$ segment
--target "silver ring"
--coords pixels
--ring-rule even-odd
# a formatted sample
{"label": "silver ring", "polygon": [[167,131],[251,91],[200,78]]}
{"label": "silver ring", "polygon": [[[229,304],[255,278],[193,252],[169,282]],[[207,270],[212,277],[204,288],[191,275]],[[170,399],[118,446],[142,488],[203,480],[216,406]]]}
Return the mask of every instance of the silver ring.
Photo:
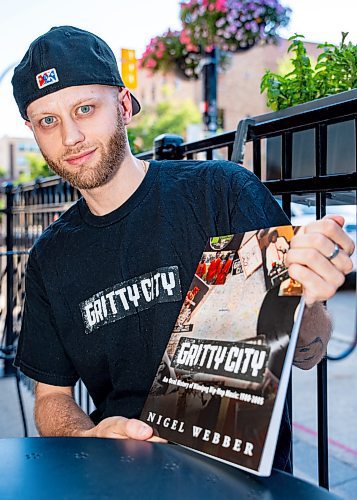
{"label": "silver ring", "polygon": [[333,251],[330,256],[327,257],[327,259],[331,261],[333,259],[337,256],[340,250],[340,248],[336,243]]}

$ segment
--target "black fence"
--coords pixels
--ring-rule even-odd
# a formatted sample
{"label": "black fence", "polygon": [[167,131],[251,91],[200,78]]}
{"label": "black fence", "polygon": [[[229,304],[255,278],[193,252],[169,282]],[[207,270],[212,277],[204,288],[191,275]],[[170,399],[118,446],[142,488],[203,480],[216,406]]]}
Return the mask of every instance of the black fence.
{"label": "black fence", "polygon": [[[331,209],[338,214],[340,207],[356,206],[357,183],[356,152],[357,89],[279,112],[247,119],[240,122],[237,131],[226,133],[195,142],[185,143],[176,136],[163,136],[157,140],[153,151],[137,155],[142,159],[181,159],[227,159],[242,163],[259,177],[277,198],[288,215],[295,218],[294,210],[298,207],[307,209],[309,216],[319,219]],[[2,209],[1,294],[2,301],[1,308],[2,329],[0,340],[5,375],[13,371],[12,360],[21,322],[21,315],[24,297],[24,275],[28,252],[35,240],[49,224],[78,199],[79,193],[60,178],[54,177],[19,186],[8,184],[0,190],[6,207]],[[320,486],[328,487],[327,394],[327,366],[325,358],[318,366],[318,453]],[[81,385],[77,391],[77,398],[87,411],[90,407],[90,399]],[[356,338],[347,351],[334,359],[341,359],[349,354],[356,346]],[[351,224],[351,232],[356,231],[356,219]]]}

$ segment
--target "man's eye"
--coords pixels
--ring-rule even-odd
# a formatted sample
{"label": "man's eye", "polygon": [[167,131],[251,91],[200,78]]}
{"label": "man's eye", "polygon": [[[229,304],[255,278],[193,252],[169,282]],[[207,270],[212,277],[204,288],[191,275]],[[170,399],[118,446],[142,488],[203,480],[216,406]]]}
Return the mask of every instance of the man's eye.
{"label": "man's eye", "polygon": [[54,124],[55,122],[55,118],[52,116],[46,116],[41,120],[41,124],[44,126],[49,126]]}
{"label": "man's eye", "polygon": [[78,108],[79,115],[80,114],[87,114],[92,110],[92,106],[90,105],[83,105]]}

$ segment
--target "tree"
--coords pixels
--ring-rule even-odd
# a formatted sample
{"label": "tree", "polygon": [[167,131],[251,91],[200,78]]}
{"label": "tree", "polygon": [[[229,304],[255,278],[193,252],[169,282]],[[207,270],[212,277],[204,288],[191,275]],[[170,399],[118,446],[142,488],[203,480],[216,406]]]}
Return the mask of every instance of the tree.
{"label": "tree", "polygon": [[49,177],[55,175],[49,167],[42,156],[37,153],[27,153],[26,156],[26,160],[28,161],[29,173],[21,173],[15,183],[22,183],[31,181],[40,177]]}
{"label": "tree", "polygon": [[140,113],[139,117],[136,118],[137,124],[129,129],[129,134],[136,137],[132,143],[137,149],[134,153],[152,149],[154,139],[158,136],[164,133],[172,133],[185,137],[187,126],[191,124],[197,124],[201,123],[201,116],[198,107],[190,100],[181,101],[169,100],[167,99],[152,107],[148,107]]}

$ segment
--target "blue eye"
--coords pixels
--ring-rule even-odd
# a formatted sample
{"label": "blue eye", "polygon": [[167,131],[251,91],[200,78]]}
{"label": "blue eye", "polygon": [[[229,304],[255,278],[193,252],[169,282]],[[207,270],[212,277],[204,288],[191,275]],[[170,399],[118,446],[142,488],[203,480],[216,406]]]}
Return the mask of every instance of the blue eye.
{"label": "blue eye", "polygon": [[54,124],[55,122],[55,117],[51,116],[46,116],[41,120],[41,124],[45,126],[49,126]]}
{"label": "blue eye", "polygon": [[87,114],[92,110],[92,106],[88,105],[83,105],[79,107],[79,110],[81,114]]}

